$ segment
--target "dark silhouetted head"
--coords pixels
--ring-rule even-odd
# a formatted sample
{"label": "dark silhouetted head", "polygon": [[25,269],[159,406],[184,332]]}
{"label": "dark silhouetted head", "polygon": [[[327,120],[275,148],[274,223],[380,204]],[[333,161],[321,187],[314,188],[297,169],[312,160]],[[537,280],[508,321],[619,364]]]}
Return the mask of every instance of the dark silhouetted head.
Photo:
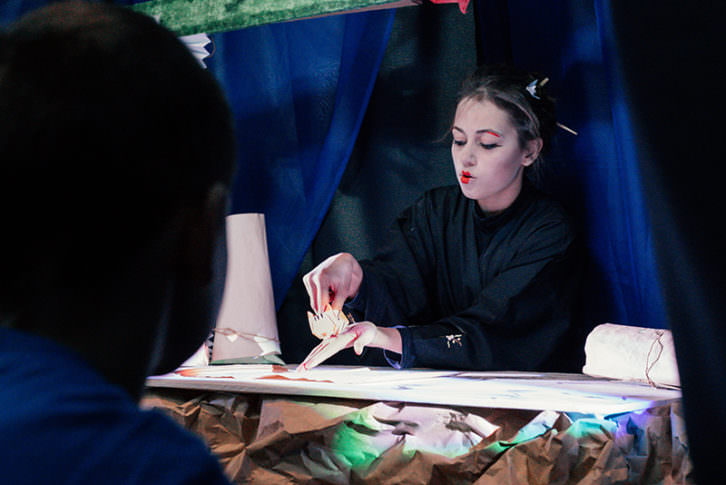
{"label": "dark silhouetted head", "polygon": [[[197,310],[185,309],[182,313],[198,317],[215,312],[213,248],[223,246],[223,215],[234,164],[234,138],[230,112],[220,87],[177,37],[148,17],[125,8],[99,3],[69,2],[55,4],[26,15],[0,36],[0,217],[4,250],[0,254],[0,324],[43,334],[86,352],[92,341],[109,349],[137,342],[143,353],[160,355],[177,327],[189,326],[192,337],[179,354],[163,359],[169,368],[208,330],[209,321],[173,323],[181,305],[196,305]],[[145,342],[143,335],[153,335],[153,341]]]}

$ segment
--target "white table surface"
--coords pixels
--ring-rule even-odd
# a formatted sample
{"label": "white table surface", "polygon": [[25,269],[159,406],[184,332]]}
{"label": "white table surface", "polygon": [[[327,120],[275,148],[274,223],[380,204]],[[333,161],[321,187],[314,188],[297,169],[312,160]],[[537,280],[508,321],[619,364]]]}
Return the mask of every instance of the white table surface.
{"label": "white table surface", "polygon": [[193,368],[186,373],[197,375],[189,377],[174,373],[147,379],[147,386],[153,388],[172,388],[257,394],[342,398],[381,401],[394,401],[489,408],[544,410],[581,413],[603,416],[641,410],[681,399],[681,391],[654,388],[645,384],[590,377],[580,374],[552,374],[542,373],[441,371],[420,369],[402,370],[387,368],[343,367],[324,366],[302,373],[295,372],[293,366],[286,367],[262,365],[229,365]]}

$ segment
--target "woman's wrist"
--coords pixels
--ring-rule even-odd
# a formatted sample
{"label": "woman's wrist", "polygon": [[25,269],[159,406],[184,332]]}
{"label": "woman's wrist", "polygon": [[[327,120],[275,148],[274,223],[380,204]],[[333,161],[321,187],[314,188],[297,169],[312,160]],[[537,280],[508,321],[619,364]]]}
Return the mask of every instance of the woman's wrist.
{"label": "woman's wrist", "polygon": [[371,346],[400,354],[402,353],[402,339],[399,331],[395,328],[383,327],[378,326],[377,329],[376,335],[373,341],[370,345]]}

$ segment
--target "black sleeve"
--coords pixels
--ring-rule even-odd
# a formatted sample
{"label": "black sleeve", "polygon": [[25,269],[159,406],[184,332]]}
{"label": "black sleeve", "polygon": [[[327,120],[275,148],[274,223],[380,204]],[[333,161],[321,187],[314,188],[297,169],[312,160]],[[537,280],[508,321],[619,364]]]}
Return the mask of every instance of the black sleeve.
{"label": "black sleeve", "polygon": [[375,259],[360,262],[363,272],[363,277],[358,294],[346,307],[353,315],[356,320],[364,319],[382,326],[391,326],[400,324],[411,320],[412,316],[431,314],[430,303],[433,290],[431,286],[435,269],[433,242],[428,222],[430,216],[425,199],[421,198],[411,207],[405,210],[397,219],[389,232],[386,243]]}

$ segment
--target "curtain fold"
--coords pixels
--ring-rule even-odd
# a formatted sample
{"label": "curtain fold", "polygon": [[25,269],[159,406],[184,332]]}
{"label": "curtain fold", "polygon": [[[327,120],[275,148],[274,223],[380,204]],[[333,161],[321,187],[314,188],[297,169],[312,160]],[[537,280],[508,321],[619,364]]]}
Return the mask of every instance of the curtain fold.
{"label": "curtain fold", "polygon": [[266,217],[268,244],[276,306],[279,307],[326,212],[348,160],[362,120],[391,28],[394,11],[375,11],[255,27],[214,35],[215,52],[208,61],[209,68],[221,82],[233,108],[238,136],[238,172],[233,191],[232,212],[263,212]]}
{"label": "curtain fold", "polygon": [[[555,137],[552,151],[545,161],[549,165],[545,181],[548,189],[567,206],[582,231],[590,257],[585,288],[584,318],[589,325],[609,322],[659,328],[667,327],[661,287],[656,269],[652,229],[645,200],[636,139],[627,109],[630,100],[611,52],[614,33],[613,26],[602,14],[602,2],[580,2],[573,0],[552,3],[545,9],[539,8],[530,0],[511,0],[506,2],[509,12],[509,38],[501,36],[498,42],[490,36],[493,31],[507,32],[502,27],[487,25],[491,16],[478,15],[479,31],[490,33],[481,56],[485,59],[506,59],[510,53],[513,64],[550,78],[550,87],[557,99],[558,121],[580,132],[576,137],[561,130]],[[496,0],[477,0],[477,10],[491,9]]]}

